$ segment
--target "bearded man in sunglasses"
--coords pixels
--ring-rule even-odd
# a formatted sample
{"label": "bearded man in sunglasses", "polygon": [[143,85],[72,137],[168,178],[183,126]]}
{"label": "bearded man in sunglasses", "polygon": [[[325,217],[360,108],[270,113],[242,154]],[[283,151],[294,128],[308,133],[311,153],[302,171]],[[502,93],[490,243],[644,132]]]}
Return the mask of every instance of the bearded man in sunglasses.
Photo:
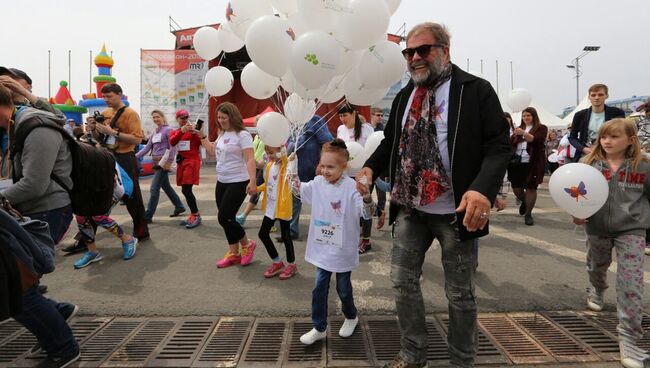
{"label": "bearded man in sunglasses", "polygon": [[420,278],[426,253],[435,238],[441,243],[446,295],[449,305],[449,329],[448,338],[450,367],[472,367],[477,350],[477,311],[474,287],[477,258],[478,238],[487,234],[490,209],[497,195],[512,153],[508,141],[508,132],[500,102],[489,82],[465,72],[450,62],[450,35],[444,26],[433,23],[423,23],[414,27],[407,36],[407,48],[403,50],[411,77],[410,83],[396,95],[384,132],[385,138],[357,176],[359,182],[371,182],[388,167],[391,185],[390,222],[393,226],[393,243],[391,267],[391,277],[401,333],[401,351],[387,367],[425,367],[427,360],[427,337],[424,302],[420,286]]}

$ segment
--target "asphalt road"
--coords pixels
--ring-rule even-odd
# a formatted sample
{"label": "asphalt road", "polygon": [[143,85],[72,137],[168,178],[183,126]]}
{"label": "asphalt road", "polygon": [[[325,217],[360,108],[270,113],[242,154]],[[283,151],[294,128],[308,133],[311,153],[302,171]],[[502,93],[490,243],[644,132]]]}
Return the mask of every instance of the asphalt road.
{"label": "asphalt road", "polygon": [[[154,222],[150,227],[151,239],[140,244],[135,258],[126,262],[121,259],[122,250],[119,241],[103,230],[99,230],[98,243],[104,260],[81,270],[74,270],[73,264],[80,255],[65,256],[59,251],[56,272],[44,277],[43,282],[49,286],[49,297],[78,304],[83,315],[152,316],[219,315],[286,316],[308,316],[315,268],[304,261],[305,240],[308,223],[307,217],[302,221],[301,240],[295,242],[299,274],[290,280],[264,279],[263,272],[271,262],[263,246],[259,244],[253,263],[246,267],[215,268],[215,261],[223,256],[227,248],[224,232],[217,223],[214,190],[216,178],[214,167],[203,167],[200,186],[195,190],[203,218],[203,225],[191,231],[179,226],[180,218],[168,218],[173,208],[163,192]],[[476,283],[479,312],[559,310],[584,310],[587,276],[584,263],[585,255],[584,234],[571,223],[568,215],[556,207],[543,185],[534,214],[536,226],[525,226],[514,203],[514,196],[510,196],[508,209],[493,216],[490,235],[480,240],[479,267]],[[379,231],[373,230],[371,251],[361,256],[361,264],[352,274],[356,304],[362,314],[394,314],[394,306],[389,276],[391,240],[387,227]],[[428,312],[444,312],[447,307],[439,248],[435,242],[428,253],[423,272],[422,286]],[[262,216],[257,209],[250,216],[245,226],[249,236],[256,239]],[[113,217],[130,231],[131,225],[125,206],[117,206]],[[613,286],[606,295],[607,310],[614,310],[615,294]],[[337,299],[333,286],[330,297],[330,313],[337,313]],[[141,181],[146,202],[151,178]],[[62,245],[71,244],[74,233],[72,228]],[[285,253],[281,243],[278,248],[281,255]],[[610,272],[609,279],[613,281],[616,274]],[[309,214],[308,208],[303,208],[303,214]]]}

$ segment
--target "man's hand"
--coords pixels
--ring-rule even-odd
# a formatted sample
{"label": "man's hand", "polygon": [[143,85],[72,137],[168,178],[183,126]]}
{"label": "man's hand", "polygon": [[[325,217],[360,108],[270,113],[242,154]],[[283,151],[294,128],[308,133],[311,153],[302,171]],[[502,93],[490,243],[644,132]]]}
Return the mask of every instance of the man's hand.
{"label": "man's hand", "polygon": [[36,102],[38,98],[25,88],[18,82],[9,76],[3,75],[5,76],[0,76],[0,85],[1,85],[8,89],[15,94],[19,95],[27,99],[32,104]]}
{"label": "man's hand", "polygon": [[[367,167],[363,167],[357,174],[355,178],[355,179],[357,183],[357,190],[362,194],[364,193],[363,190],[368,190],[364,188],[368,185],[368,183],[373,183],[373,170]],[[366,178],[365,184],[363,184],[362,177]]]}
{"label": "man's hand", "polygon": [[455,211],[459,213],[464,211],[465,213],[463,224],[470,232],[481,230],[485,227],[488,221],[490,213],[490,201],[482,194],[476,191],[469,190],[465,193],[461,199],[461,202],[459,206]]}
{"label": "man's hand", "polygon": [[587,155],[592,153],[592,149],[588,147],[584,147],[582,150],[583,154]]}
{"label": "man's hand", "polygon": [[114,136],[118,133],[109,126],[102,124],[97,124],[96,123],[95,128],[99,133],[110,136]]}

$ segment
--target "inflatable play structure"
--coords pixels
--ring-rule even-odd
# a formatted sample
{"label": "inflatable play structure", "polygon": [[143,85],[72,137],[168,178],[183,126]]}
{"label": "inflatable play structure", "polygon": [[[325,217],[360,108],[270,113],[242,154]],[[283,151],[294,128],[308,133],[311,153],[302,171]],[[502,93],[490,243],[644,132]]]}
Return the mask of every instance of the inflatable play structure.
{"label": "inflatable play structure", "polygon": [[60,87],[55,97],[51,98],[49,102],[57,109],[64,113],[68,121],[72,120],[77,125],[83,125],[82,115],[88,111],[87,108],[76,104],[67,87],[68,83],[65,81],[60,81]]}

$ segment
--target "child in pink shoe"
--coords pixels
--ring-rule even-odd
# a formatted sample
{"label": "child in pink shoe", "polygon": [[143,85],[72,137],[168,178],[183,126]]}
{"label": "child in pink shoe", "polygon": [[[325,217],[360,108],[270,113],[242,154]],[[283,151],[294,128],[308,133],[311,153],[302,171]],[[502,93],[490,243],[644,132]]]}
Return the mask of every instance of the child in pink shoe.
{"label": "child in pink shoe", "polygon": [[[269,159],[264,169],[264,183],[257,187],[258,193],[263,193],[261,209],[265,214],[258,235],[273,262],[264,273],[264,278],[271,278],[279,274],[281,280],[289,279],[297,273],[293,243],[290,234],[290,221],[292,217],[292,192],[286,175],[288,160],[285,149],[281,147],[272,147],[266,146],[265,150]],[[280,223],[281,237],[286,249],[287,266],[281,259],[270,236],[271,229],[277,219]]]}

